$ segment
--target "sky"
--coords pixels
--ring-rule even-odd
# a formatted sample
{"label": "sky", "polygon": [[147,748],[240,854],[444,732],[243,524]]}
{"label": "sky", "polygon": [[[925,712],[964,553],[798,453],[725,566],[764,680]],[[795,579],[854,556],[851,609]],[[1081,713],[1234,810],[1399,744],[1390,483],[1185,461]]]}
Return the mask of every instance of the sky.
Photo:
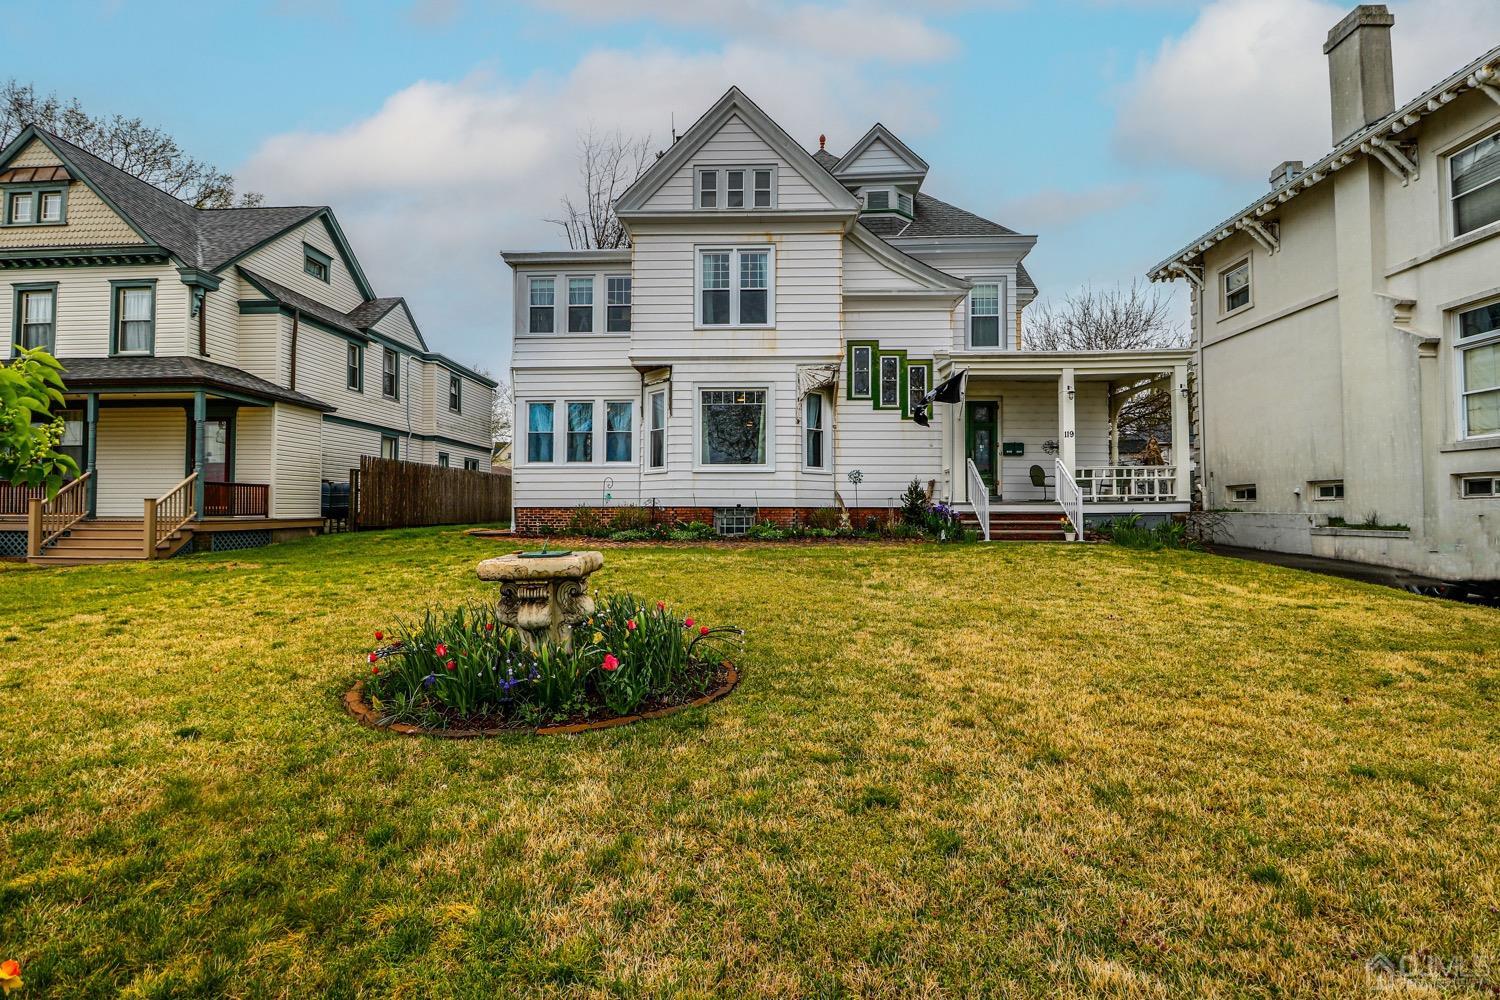
{"label": "sky", "polygon": [[[929,161],[925,191],[1039,239],[1026,263],[1047,301],[1088,286],[1126,284],[1265,190],[1271,167],[1286,159],[1315,160],[1330,148],[1324,37],[1351,5],[1309,0],[733,0],[556,0],[552,3],[475,0],[239,0],[214,5],[95,0],[50,5],[55,14],[73,7],[68,47],[50,44],[52,17],[10,20],[4,73],[102,113],[134,115],[170,131],[191,154],[228,170],[270,204],[331,204],[379,295],[406,295],[431,348],[502,376],[510,362],[511,282],[500,251],[565,248],[562,230],[547,221],[577,184],[578,137],[589,129],[650,137],[660,149],[735,83],[810,150],[822,133],[839,153],[880,120]],[[1392,1],[1397,100],[1412,97],[1500,41],[1500,0]],[[1184,322],[1186,290],[1166,285]]]}

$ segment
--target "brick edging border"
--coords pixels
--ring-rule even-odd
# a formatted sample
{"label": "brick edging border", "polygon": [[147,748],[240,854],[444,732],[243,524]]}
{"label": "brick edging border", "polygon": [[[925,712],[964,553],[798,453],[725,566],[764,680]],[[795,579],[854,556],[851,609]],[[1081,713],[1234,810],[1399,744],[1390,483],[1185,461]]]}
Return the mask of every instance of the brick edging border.
{"label": "brick edging border", "polygon": [[736,687],[740,676],[735,666],[730,664],[726,666],[728,675],[724,683],[698,698],[683,704],[629,715],[580,723],[546,726],[536,728],[512,727],[484,729],[432,729],[405,723],[380,724],[377,714],[364,697],[364,682],[360,679],[342,698],[343,706],[355,719],[368,728],[410,736],[426,736],[450,739],[473,739],[517,734],[536,735],[567,735],[612,728],[667,716],[712,703],[729,694]]}

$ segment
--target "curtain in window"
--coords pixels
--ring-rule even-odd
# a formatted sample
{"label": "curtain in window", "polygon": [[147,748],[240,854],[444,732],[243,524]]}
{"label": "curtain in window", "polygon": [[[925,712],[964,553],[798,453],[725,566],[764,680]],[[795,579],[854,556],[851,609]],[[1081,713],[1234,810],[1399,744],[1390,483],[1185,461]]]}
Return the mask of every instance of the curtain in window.
{"label": "curtain in window", "polygon": [[824,464],[823,457],[823,396],[814,392],[806,397],[805,452],[806,465],[811,468],[822,468]]}
{"label": "curtain in window", "polygon": [[553,462],[554,441],[553,428],[554,416],[552,403],[530,403],[528,411],[528,462]]}
{"label": "curtain in window", "polygon": [[1455,235],[1461,235],[1500,219],[1500,136],[1492,136],[1454,155],[1450,161],[1452,195],[1455,215],[1454,221]]}
{"label": "curtain in window", "polygon": [[593,435],[592,428],[593,402],[569,402],[567,406],[567,462],[592,462],[592,453]]}
{"label": "curtain in window", "polygon": [[24,292],[23,303],[22,346],[29,348],[41,347],[51,349],[52,332],[54,315],[54,304],[53,293],[49,291],[43,292]]}
{"label": "curtain in window", "polygon": [[615,401],[606,403],[606,461],[615,462],[631,461],[632,426],[632,404],[627,401]]}
{"label": "curtain in window", "polygon": [[149,288],[128,288],[121,291],[121,325],[119,351],[124,352],[145,352],[151,349],[152,306],[154,291]]}
{"label": "curtain in window", "polygon": [[663,468],[665,464],[665,440],[666,394],[663,390],[652,394],[650,398],[651,414],[650,429],[650,453],[649,460],[651,468]]}
{"label": "curtain in window", "polygon": [[765,463],[765,392],[758,390],[705,390],[701,396],[702,461],[708,465],[756,465]]}

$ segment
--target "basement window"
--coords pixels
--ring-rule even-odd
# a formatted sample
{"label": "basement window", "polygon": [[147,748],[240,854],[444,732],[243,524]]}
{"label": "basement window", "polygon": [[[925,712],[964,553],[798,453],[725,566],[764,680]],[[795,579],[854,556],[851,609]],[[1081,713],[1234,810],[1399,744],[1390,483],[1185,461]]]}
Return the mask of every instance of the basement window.
{"label": "basement window", "polygon": [[1318,501],[1342,501],[1345,497],[1345,490],[1343,481],[1327,481],[1323,482],[1316,482],[1311,484],[1314,494],[1314,499]]}
{"label": "basement window", "polygon": [[1465,477],[1461,481],[1461,488],[1460,493],[1463,498],[1493,499],[1500,497],[1500,474],[1492,475]]}
{"label": "basement window", "polygon": [[754,523],[757,509],[738,507],[715,507],[714,516],[714,527],[717,534],[728,537],[744,535]]}
{"label": "basement window", "polygon": [[1255,484],[1242,484],[1227,487],[1230,500],[1237,503],[1246,503],[1257,502],[1257,488]]}

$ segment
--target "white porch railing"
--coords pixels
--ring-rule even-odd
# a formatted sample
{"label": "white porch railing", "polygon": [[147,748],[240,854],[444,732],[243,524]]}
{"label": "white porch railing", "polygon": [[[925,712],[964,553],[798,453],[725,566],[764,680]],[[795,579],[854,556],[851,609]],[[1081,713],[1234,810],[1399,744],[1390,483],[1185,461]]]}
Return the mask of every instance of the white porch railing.
{"label": "white porch railing", "polygon": [[1075,541],[1082,542],[1084,538],[1084,529],[1083,506],[1084,497],[1079,485],[1074,479],[1061,458],[1055,458],[1056,497],[1072,524]]}
{"label": "white porch railing", "polygon": [[969,497],[978,520],[983,539],[989,542],[990,533],[989,490],[972,459],[967,461],[967,480]]}
{"label": "white porch railing", "polygon": [[1176,466],[1104,466],[1080,467],[1077,472],[1076,483],[1085,500],[1092,502],[1133,501],[1174,501],[1176,497]]}

